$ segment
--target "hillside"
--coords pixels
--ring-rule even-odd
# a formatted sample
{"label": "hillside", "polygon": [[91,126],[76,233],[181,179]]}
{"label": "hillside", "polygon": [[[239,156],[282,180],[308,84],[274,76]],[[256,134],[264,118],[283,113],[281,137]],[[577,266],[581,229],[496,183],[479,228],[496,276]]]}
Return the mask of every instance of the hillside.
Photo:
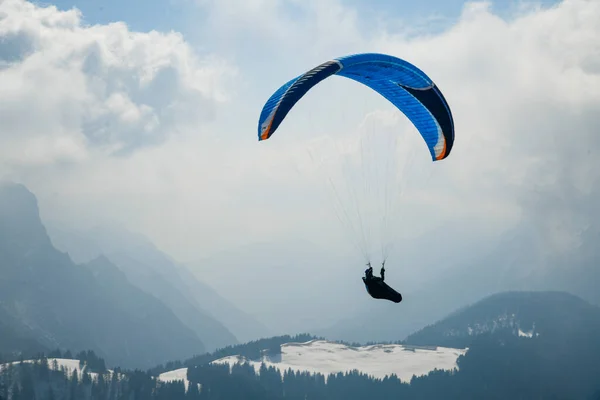
{"label": "hillside", "polygon": [[21,356],[26,357],[30,357],[42,352],[50,350],[38,342],[35,338],[35,333],[31,331],[28,327],[16,320],[6,311],[0,306],[0,359],[5,358],[15,358]]}
{"label": "hillside", "polygon": [[[124,278],[112,274],[110,286],[100,282],[88,268],[74,264],[68,256],[54,248],[40,219],[35,196],[22,185],[4,182],[0,187],[0,290],[0,312],[1,324],[8,325],[5,329],[21,334],[23,339],[32,341],[48,349],[65,348],[77,351],[90,348],[106,359],[109,364],[132,367],[147,367],[170,359],[183,357],[191,352],[200,353],[205,350],[203,344],[191,330],[182,324],[172,312],[146,295],[141,296],[132,289]],[[26,350],[16,342],[10,352]],[[119,292],[107,290],[107,286],[120,287]],[[129,301],[137,296],[137,302]]]}
{"label": "hillside", "polygon": [[183,322],[197,334],[206,346],[207,351],[244,341],[248,341],[268,336],[267,328],[222,297],[211,287],[197,279],[186,267],[181,265],[159,249],[147,238],[142,235],[130,232],[125,228],[104,226],[82,231],[71,229],[53,223],[49,229],[52,242],[60,249],[68,253],[76,262],[83,263],[101,255],[107,258],[125,273],[130,282],[146,292],[155,296],[165,303],[178,317]]}
{"label": "hillside", "polygon": [[[84,399],[113,399],[112,393],[120,393],[127,398],[152,398],[175,400],[243,398],[261,400],[274,399],[341,399],[350,400],[399,398],[412,400],[423,399],[569,399],[600,400],[600,366],[597,362],[600,346],[598,331],[598,309],[575,296],[564,293],[507,292],[487,297],[410,336],[415,340],[451,339],[469,341],[469,348],[464,350],[432,346],[416,346],[404,344],[377,344],[364,346],[330,342],[307,335],[274,337],[228,347],[209,354],[203,354],[181,362],[170,363],[167,369],[161,366],[149,371],[105,370],[103,361],[90,354],[84,354],[90,365],[58,355],[59,365],[66,367],[66,373],[48,373],[48,362],[13,363],[11,368],[0,368],[0,396],[4,393],[22,394],[27,393],[39,400],[79,398]],[[76,378],[68,374],[76,369],[78,373]]]}
{"label": "hillside", "polygon": [[[404,382],[410,382],[413,376],[419,376],[426,375],[434,370],[451,370],[457,367],[456,361],[460,355],[465,354],[466,350],[434,347],[426,348],[416,348],[412,346],[392,345],[377,345],[353,347],[348,345],[320,340],[312,340],[304,343],[293,342],[282,344],[280,354],[252,359],[237,355],[228,356],[214,360],[209,364],[214,366],[225,365],[232,369],[240,364],[250,365],[258,375],[263,368],[272,369],[280,374],[282,379],[289,370],[300,373],[320,374],[327,377],[341,373],[349,373],[357,371],[375,379],[383,379],[387,377],[396,377]],[[183,367],[158,374],[158,380],[164,382],[182,381],[185,387],[189,388],[188,367]]]}
{"label": "hillside", "polygon": [[515,335],[537,338],[542,341],[561,341],[568,338],[573,340],[579,337],[580,332],[584,332],[588,335],[597,334],[600,339],[600,308],[592,305],[573,295],[563,292],[503,292],[485,298],[471,305],[458,310],[447,317],[408,336],[404,342],[415,345],[469,346],[475,336],[500,331],[506,331]]}
{"label": "hillside", "polygon": [[409,382],[414,375],[419,376],[427,374],[435,369],[442,370],[451,370],[458,367],[456,362],[459,356],[466,353],[466,349],[458,349],[433,346],[427,348],[392,344],[382,344],[356,347],[323,340],[313,340],[305,343],[287,343],[281,346],[281,353],[272,357],[267,355],[254,360],[239,356],[230,356],[215,360],[214,364],[226,364],[232,366],[237,363],[250,363],[258,373],[263,363],[268,367],[275,367],[282,375],[289,369],[301,372],[319,373],[325,375],[349,372],[355,370],[372,377],[381,379],[394,375],[404,382]]}

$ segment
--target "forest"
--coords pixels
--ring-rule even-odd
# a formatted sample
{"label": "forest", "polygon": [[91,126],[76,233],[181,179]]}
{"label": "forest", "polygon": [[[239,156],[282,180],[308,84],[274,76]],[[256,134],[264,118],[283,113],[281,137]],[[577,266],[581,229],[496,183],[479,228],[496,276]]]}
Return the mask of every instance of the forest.
{"label": "forest", "polygon": [[[546,340],[540,338],[518,337],[507,329],[480,335],[473,339],[468,353],[458,359],[458,369],[451,371],[434,370],[425,376],[413,377],[410,382],[402,382],[394,375],[379,380],[357,371],[325,375],[288,370],[282,373],[273,367],[267,368],[264,363],[257,372],[248,364],[237,364],[233,366],[214,364],[198,358],[196,365],[188,366],[188,386],[182,381],[162,382],[150,371],[114,369],[110,372],[93,352],[81,352],[76,356],[81,357],[80,365],[84,367],[81,374],[53,368],[47,357],[31,362],[16,362],[2,369],[0,376],[0,400],[94,399],[98,400],[151,399],[254,399],[259,400],[294,399],[429,399],[433,398],[456,399],[571,399],[600,400],[600,366],[595,359],[600,347],[590,348],[590,341],[569,342],[568,348],[548,351]],[[258,348],[256,342],[248,345],[246,351],[249,355]],[[282,338],[273,338],[270,348],[275,348]],[[268,341],[262,341],[261,345],[269,345]]]}

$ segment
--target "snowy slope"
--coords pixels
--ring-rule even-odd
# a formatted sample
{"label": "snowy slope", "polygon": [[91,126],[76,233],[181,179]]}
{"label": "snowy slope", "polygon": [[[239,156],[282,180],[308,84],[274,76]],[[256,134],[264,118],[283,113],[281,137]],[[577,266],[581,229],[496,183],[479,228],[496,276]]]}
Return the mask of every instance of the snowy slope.
{"label": "snowy slope", "polygon": [[[48,358],[49,369],[64,370],[70,377],[73,373],[73,371],[77,371],[80,380],[88,367],[85,364],[82,368],[80,365],[80,360],[76,359]],[[186,391],[188,390],[189,382],[187,379],[187,367],[175,370],[166,372],[159,375],[157,379],[162,382],[183,381]],[[20,361],[16,361],[10,363],[0,364],[0,372],[10,364],[15,365],[20,364]],[[98,373],[87,371],[93,381],[98,378]],[[109,369],[107,372],[110,377],[115,372]],[[23,363],[33,363],[35,360],[24,360]],[[202,386],[198,385],[198,389]]]}
{"label": "snowy slope", "polygon": [[419,376],[424,375],[435,369],[451,370],[458,367],[456,362],[459,356],[466,353],[467,349],[460,349],[437,347],[420,347],[397,345],[378,345],[354,347],[322,340],[315,340],[304,343],[289,343],[281,346],[281,356],[276,359],[265,357],[261,360],[248,360],[238,356],[230,356],[213,361],[213,363],[232,365],[238,363],[249,362],[258,373],[262,362],[268,367],[272,366],[278,369],[283,374],[285,370],[306,371],[327,375],[342,372],[357,370],[376,378],[382,378],[394,374],[401,380],[405,382],[410,381],[413,375]]}
{"label": "snowy slope", "polygon": [[[77,371],[79,379],[81,379],[84,373],[87,372],[92,379],[97,379],[98,373],[86,371],[87,369],[87,365],[80,367],[80,360],[76,359],[48,358],[48,364],[50,369],[65,370],[69,376],[73,374],[73,371]],[[16,361],[10,363],[0,364],[0,371],[5,368],[9,365],[16,365],[20,363],[20,361]],[[35,360],[24,360],[23,363],[33,363]],[[113,371],[112,370],[107,370],[107,373],[112,377]]]}
{"label": "snowy slope", "polygon": [[[186,391],[188,390],[189,382],[187,378],[187,372],[188,368],[181,368],[179,369],[170,371],[160,374],[157,379],[160,381],[164,382],[183,381]],[[198,389],[202,388],[200,384],[198,384]]]}
{"label": "snowy slope", "polygon": [[[188,368],[181,368],[179,369],[170,371],[160,374],[157,379],[160,381],[164,382],[183,381],[186,392],[189,386],[189,382],[187,378],[187,372]],[[199,384],[197,384],[198,389],[200,390],[202,386]]]}

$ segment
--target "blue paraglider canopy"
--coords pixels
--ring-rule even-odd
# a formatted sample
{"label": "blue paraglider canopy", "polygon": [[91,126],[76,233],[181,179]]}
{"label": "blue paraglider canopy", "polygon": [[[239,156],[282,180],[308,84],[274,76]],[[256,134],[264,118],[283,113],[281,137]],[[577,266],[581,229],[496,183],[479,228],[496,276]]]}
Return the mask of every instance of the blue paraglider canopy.
{"label": "blue paraglider canopy", "polygon": [[296,103],[316,84],[333,75],[342,76],[364,84],[379,93],[405,114],[418,130],[428,147],[433,161],[442,160],[450,154],[454,140],[454,124],[450,109],[440,90],[426,74],[414,65],[403,60],[389,55],[373,53],[365,53],[346,56],[328,61],[289,81],[278,89],[267,101],[261,112],[258,125],[258,139],[263,140],[270,138]]}

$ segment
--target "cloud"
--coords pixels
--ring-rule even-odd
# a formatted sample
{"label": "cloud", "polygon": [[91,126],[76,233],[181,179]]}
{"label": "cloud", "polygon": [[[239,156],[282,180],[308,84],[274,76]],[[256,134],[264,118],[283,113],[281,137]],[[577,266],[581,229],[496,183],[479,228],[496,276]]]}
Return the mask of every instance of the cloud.
{"label": "cloud", "polygon": [[0,137],[1,158],[4,166],[42,165],[57,162],[77,162],[94,157],[94,153],[105,155],[125,155],[144,147],[159,145],[173,135],[192,126],[199,130],[214,118],[217,105],[227,100],[229,93],[223,82],[235,73],[234,68],[216,57],[197,55],[180,34],[152,32],[144,33],[130,31],[124,23],[85,26],[78,10],[60,11],[54,6],[42,7],[20,0],[5,0],[0,5],[0,83],[2,87],[0,113],[3,128]]}

